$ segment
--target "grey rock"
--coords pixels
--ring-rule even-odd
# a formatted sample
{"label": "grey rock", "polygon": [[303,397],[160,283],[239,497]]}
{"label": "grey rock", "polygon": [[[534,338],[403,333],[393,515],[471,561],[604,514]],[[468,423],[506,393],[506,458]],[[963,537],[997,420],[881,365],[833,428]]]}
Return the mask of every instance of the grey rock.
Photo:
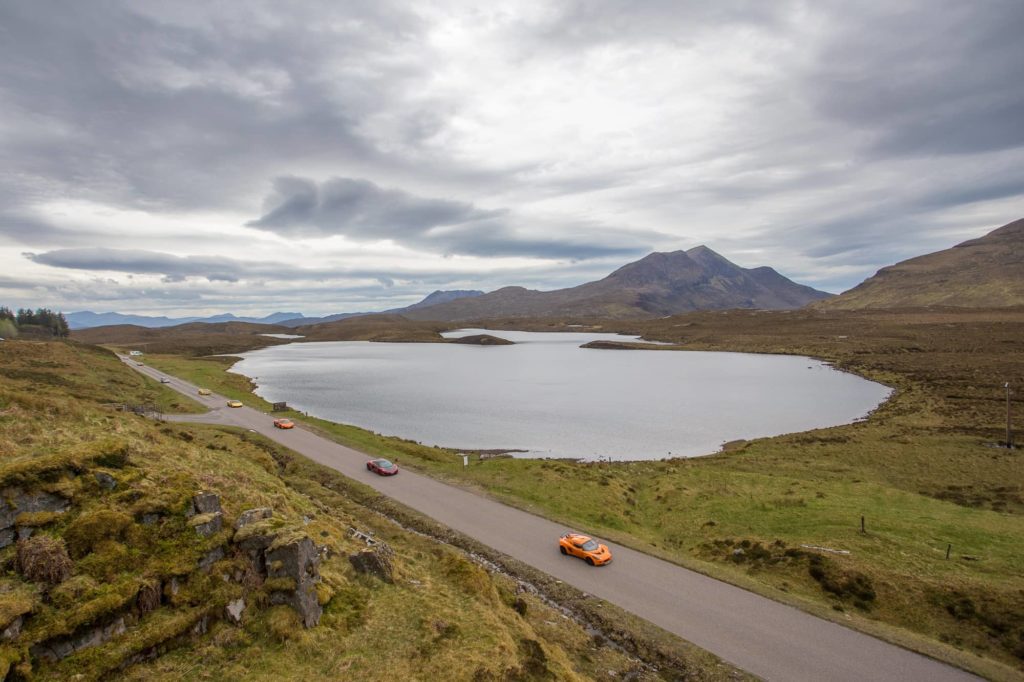
{"label": "grey rock", "polygon": [[221,512],[217,512],[210,514],[204,514],[194,517],[190,524],[201,537],[209,537],[215,534],[221,530],[223,526],[223,516]]}
{"label": "grey rock", "polygon": [[359,573],[372,575],[388,583],[394,583],[392,558],[394,553],[386,543],[379,543],[372,547],[349,555],[349,560],[355,571]]}
{"label": "grey rock", "polygon": [[0,492],[0,545],[0,549],[12,543],[15,538],[14,530],[15,520],[19,514],[27,512],[38,512],[45,511],[62,513],[70,507],[70,500],[54,494],[42,491],[26,492],[18,488],[7,488]]}
{"label": "grey rock", "polygon": [[198,620],[192,629],[192,633],[197,635],[201,635],[205,634],[208,630],[208,618],[205,614],[203,617]]}
{"label": "grey rock", "polygon": [[239,529],[257,521],[271,518],[273,514],[273,510],[268,507],[262,507],[244,511],[238,518],[235,523],[235,528]]}
{"label": "grey rock", "polygon": [[10,641],[16,638],[20,633],[24,620],[22,616],[17,616],[0,634],[0,641]]}
{"label": "grey rock", "polygon": [[215,563],[225,557],[225,551],[223,546],[219,546],[209,551],[199,561],[197,567],[204,572],[208,572]]}
{"label": "grey rock", "polygon": [[106,490],[114,490],[117,486],[117,480],[111,475],[105,472],[95,472],[94,476],[100,487]]}
{"label": "grey rock", "polygon": [[32,527],[22,526],[17,528],[17,540],[23,540],[28,539],[33,533],[35,529]]}
{"label": "grey rock", "polygon": [[277,537],[278,533],[269,531],[264,533],[253,534],[237,543],[241,549],[251,552],[258,552],[266,549],[271,546]]}
{"label": "grey rock", "polygon": [[54,639],[32,646],[29,652],[34,656],[52,662],[61,660],[80,650],[100,645],[125,632],[126,628],[124,618],[120,617],[113,621],[104,625],[89,628],[70,637]]}
{"label": "grey rock", "polygon": [[236,624],[241,622],[242,616],[246,606],[244,598],[239,598],[228,603],[225,609],[230,620]]}
{"label": "grey rock", "polygon": [[308,536],[269,550],[264,554],[269,578],[287,577],[293,580],[297,588],[293,592],[271,594],[271,603],[287,603],[299,613],[306,628],[317,625],[322,614],[322,609],[317,600],[316,584],[320,579],[318,568],[319,560],[316,546]]}
{"label": "grey rock", "polygon": [[144,525],[152,525],[158,523],[162,517],[159,513],[144,513],[141,518],[141,523]]}
{"label": "grey rock", "polygon": [[192,498],[194,512],[197,514],[205,514],[222,512],[219,496],[213,493],[204,491],[197,494]]}

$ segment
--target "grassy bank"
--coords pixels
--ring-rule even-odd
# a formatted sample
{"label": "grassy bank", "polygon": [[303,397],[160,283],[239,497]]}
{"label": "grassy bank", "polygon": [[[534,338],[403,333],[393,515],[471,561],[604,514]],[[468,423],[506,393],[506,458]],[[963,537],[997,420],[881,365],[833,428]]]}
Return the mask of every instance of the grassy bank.
{"label": "grassy bank", "polygon": [[[706,313],[633,323],[580,322],[608,331],[630,332],[690,349],[806,354],[895,387],[895,397],[863,423],[735,444],[729,451],[698,459],[657,462],[581,464],[566,462],[475,458],[465,471],[452,452],[309,418],[310,423],[340,441],[374,454],[397,455],[403,464],[470,486],[509,502],[626,543],[886,637],[958,662],[997,679],[1020,676],[1024,654],[1024,558],[1017,541],[1024,536],[1024,469],[1021,452],[998,447],[1005,407],[1002,382],[1024,385],[1024,313],[1020,311],[923,311],[869,313],[759,312]],[[238,397],[249,387],[238,376],[211,371],[225,361],[168,359],[163,367],[189,377],[202,370],[212,387]],[[566,329],[565,321],[507,321],[487,323],[490,328]],[[833,553],[803,545],[849,552]]]}
{"label": "grassy bank", "polygon": [[[254,434],[211,427],[164,424],[108,408],[111,390],[126,402],[178,400],[167,388],[143,380],[108,351],[66,343],[7,342],[0,346],[0,484],[11,499],[26,494],[67,501],[64,511],[20,513],[17,523],[56,552],[42,572],[27,562],[20,542],[0,549],[0,630],[15,632],[0,643],[0,676],[10,680],[91,679],[358,679],[375,680],[447,678],[488,680],[585,679],[728,679],[734,672],[707,655],[684,647],[655,670],[596,636],[508,576],[487,571],[449,545],[396,525],[365,490]],[[247,564],[230,549],[231,524],[244,509],[272,507],[275,526],[284,532],[308,535],[321,549],[317,598],[325,610],[318,626],[304,630],[291,608],[270,603],[271,584],[237,577]],[[351,526],[373,534],[394,549],[394,584],[354,572],[347,556],[365,546],[347,532]],[[225,515],[224,529],[207,537],[196,533],[184,510],[200,489],[218,494]],[[47,661],[40,648],[118,622],[123,626],[108,641],[85,647],[58,661]],[[223,616],[226,604],[244,594],[247,606],[238,625]],[[227,554],[200,569],[199,562],[226,545]]]}

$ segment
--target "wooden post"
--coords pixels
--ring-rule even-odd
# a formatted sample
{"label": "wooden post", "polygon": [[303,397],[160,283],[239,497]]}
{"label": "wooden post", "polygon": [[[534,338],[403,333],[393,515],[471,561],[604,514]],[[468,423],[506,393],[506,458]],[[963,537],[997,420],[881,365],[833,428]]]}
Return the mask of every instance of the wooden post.
{"label": "wooden post", "polygon": [[1005,382],[1006,394],[1006,445],[1007,449],[1012,449],[1013,446],[1012,441],[1011,418],[1010,405],[1010,387],[1009,382]]}
{"label": "wooden post", "polygon": [[950,542],[947,546],[946,555],[945,557],[948,561],[950,557],[951,547],[951,543]]}
{"label": "wooden post", "polygon": [[861,533],[866,533],[865,524],[865,518],[862,514],[861,519]]}

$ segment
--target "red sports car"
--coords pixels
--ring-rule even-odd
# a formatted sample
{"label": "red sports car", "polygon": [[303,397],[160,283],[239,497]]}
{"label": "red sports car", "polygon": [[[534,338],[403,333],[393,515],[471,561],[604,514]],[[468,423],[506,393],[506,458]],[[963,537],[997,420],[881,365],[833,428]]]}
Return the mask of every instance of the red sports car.
{"label": "red sports car", "polygon": [[279,419],[275,419],[273,423],[274,426],[281,429],[290,429],[294,428],[294,423],[290,419],[284,418]]}
{"label": "red sports car", "polygon": [[397,464],[394,463],[386,459],[381,458],[368,461],[366,464],[368,470],[383,476],[388,476],[397,474],[399,470]]}

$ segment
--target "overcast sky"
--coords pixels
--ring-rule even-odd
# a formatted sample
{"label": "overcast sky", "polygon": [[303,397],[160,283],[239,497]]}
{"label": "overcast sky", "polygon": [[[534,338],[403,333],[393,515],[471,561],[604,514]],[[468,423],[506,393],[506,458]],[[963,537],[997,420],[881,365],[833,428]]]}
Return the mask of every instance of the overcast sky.
{"label": "overcast sky", "polygon": [[296,311],[310,315],[403,306],[436,289],[559,288],[595,279],[649,252],[707,245],[742,266],[770,265],[796,281],[839,293],[886,265],[972,238],[1024,215],[1024,7],[1020,0],[783,1],[598,0],[495,3],[431,2],[93,2],[34,0],[0,5],[0,304],[170,315]]}

